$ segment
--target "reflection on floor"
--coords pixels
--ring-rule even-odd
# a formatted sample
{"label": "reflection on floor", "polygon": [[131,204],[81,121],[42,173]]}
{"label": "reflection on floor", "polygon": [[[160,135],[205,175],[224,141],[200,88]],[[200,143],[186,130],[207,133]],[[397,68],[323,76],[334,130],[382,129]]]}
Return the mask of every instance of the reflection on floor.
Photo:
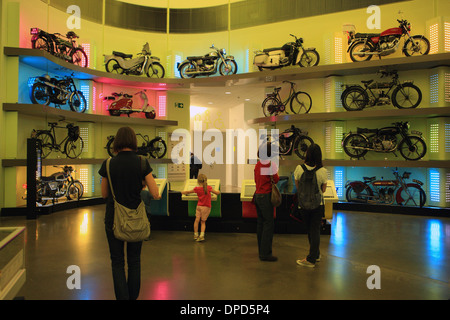
{"label": "reflection on floor", "polygon": [[[206,242],[198,243],[192,240],[192,232],[152,231],[151,240],[144,243],[142,254],[142,282],[140,299],[163,300],[253,299],[284,300],[311,299],[450,299],[450,218],[441,219],[402,215],[350,212],[335,212],[332,222],[332,236],[321,236],[321,249],[322,259],[314,269],[297,266],[295,260],[306,256],[308,248],[306,235],[274,234],[273,253],[280,259],[276,262],[262,262],[258,260],[256,234],[234,233],[207,233]],[[104,204],[59,212],[28,221],[22,218],[0,217],[0,227],[23,225],[27,227],[26,249],[27,282],[19,294],[28,300],[39,299],[114,299],[110,262],[103,222]],[[72,265],[80,266],[81,274],[81,289],[68,289],[66,283],[69,276],[66,269]],[[379,267],[381,289],[368,289],[367,282],[373,283],[372,272],[368,272],[368,267],[374,265]]]}

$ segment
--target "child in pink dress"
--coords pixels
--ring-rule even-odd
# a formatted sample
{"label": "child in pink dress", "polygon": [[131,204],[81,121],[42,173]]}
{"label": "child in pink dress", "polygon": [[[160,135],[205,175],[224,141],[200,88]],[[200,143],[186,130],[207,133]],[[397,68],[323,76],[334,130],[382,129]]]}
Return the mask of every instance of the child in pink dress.
{"label": "child in pink dress", "polygon": [[[196,218],[194,224],[194,240],[199,241],[203,241],[205,240],[204,236],[206,228],[206,221],[210,213],[211,209],[211,192],[219,196],[220,191],[215,190],[210,186],[207,185],[207,178],[204,174],[200,174],[197,179],[198,186],[191,190],[186,191],[182,191],[182,194],[196,193],[198,197],[198,201],[196,209]],[[200,235],[198,235],[198,225],[200,221],[201,223]]]}

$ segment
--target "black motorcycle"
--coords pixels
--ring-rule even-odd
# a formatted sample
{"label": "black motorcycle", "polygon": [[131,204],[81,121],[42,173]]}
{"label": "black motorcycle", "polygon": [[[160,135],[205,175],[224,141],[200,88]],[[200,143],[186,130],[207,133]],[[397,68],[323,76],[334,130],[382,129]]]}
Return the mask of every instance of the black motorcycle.
{"label": "black motorcycle", "polygon": [[70,31],[64,36],[59,33],[52,34],[44,31],[38,28],[31,28],[30,32],[32,36],[31,40],[33,49],[38,49],[46,51],[55,56],[73,64],[83,67],[88,67],[88,58],[82,46],[76,43],[75,39],[79,38],[75,32]]}
{"label": "black motorcycle", "polygon": [[[162,159],[166,153],[167,149],[166,143],[162,138],[158,136],[151,140],[149,139],[148,135],[143,135],[138,133],[135,135],[140,137],[144,140],[141,145],[137,149],[137,154],[142,155],[147,157],[149,156],[156,159]],[[113,149],[113,144],[115,137],[109,135],[108,140],[106,147],[108,154],[112,157],[116,155]]]}
{"label": "black motorcycle", "polygon": [[177,68],[180,73],[181,78],[193,78],[199,76],[209,76],[215,74],[219,70],[220,75],[227,75],[236,74],[237,70],[237,64],[233,56],[226,56],[225,49],[221,49],[215,48],[213,44],[210,49],[214,50],[203,56],[194,56],[188,57],[182,62],[177,64]]}
{"label": "black motorcycle", "polygon": [[290,33],[291,36],[295,38],[295,42],[289,42],[281,47],[264,49],[261,51],[255,51],[254,64],[261,72],[264,69],[271,69],[271,70],[292,65],[298,65],[301,67],[311,67],[319,64],[320,57],[315,48],[309,48],[305,49],[303,46],[303,38],[298,38]]}
{"label": "black motorcycle", "polygon": [[[421,132],[413,130],[408,134],[409,124],[408,122],[394,122],[393,126],[377,129],[357,128],[357,132],[355,133],[350,132],[345,135],[342,141],[342,146],[346,154],[352,158],[363,158],[368,151],[373,151],[381,153],[395,153],[395,151],[399,150],[402,156],[407,160],[418,160],[424,157],[427,151],[426,145]],[[400,135],[400,141],[396,136]]]}
{"label": "black motorcycle", "polygon": [[[72,177],[72,173],[75,170],[70,166],[64,166],[62,172],[57,172],[49,176],[42,176],[36,181],[37,185],[37,201],[40,205],[44,205],[50,200],[55,202],[60,198],[65,197],[69,200],[79,200],[82,196],[84,192],[84,188],[82,183],[78,180],[76,180]],[[25,190],[25,194],[22,199],[26,199],[26,185],[24,185]]]}
{"label": "black motorcycle", "polygon": [[358,85],[342,85],[346,87],[341,96],[342,106],[348,111],[352,111],[361,110],[367,107],[378,105],[392,104],[399,109],[407,109],[416,108],[420,103],[422,99],[422,95],[421,90],[410,81],[405,81],[401,83],[398,79],[398,75],[397,71],[388,72],[383,70],[378,72],[381,73],[381,77],[387,76],[391,76],[392,80],[388,82],[374,82],[374,80],[361,81],[365,87]]}
{"label": "black motorcycle", "polygon": [[72,77],[66,76],[61,79],[53,78],[47,75],[34,78],[34,82],[31,88],[30,93],[31,101],[35,104],[49,105],[51,103],[55,104],[55,106],[59,108],[68,102],[70,109],[73,111],[81,113],[85,112],[87,105],[86,100],[82,92],[78,90]]}
{"label": "black motorcycle", "polygon": [[279,134],[279,153],[282,155],[291,155],[293,150],[297,156],[301,159],[305,159],[306,152],[309,146],[314,143],[313,139],[309,137],[307,132],[295,127],[294,125],[290,125],[292,126]]}

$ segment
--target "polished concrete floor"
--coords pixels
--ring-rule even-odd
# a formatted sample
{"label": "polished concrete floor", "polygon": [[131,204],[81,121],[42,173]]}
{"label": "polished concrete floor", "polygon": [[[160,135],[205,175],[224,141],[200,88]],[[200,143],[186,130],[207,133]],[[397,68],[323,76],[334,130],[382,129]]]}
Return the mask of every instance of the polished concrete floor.
{"label": "polished concrete floor", "polygon": [[[205,243],[193,242],[191,231],[152,231],[151,240],[143,243],[142,258],[142,285],[139,299],[158,300],[236,300],[363,299],[438,299],[446,300],[450,298],[450,219],[386,214],[336,211],[332,220],[332,235],[321,235],[322,259],[313,270],[296,265],[296,259],[305,257],[308,247],[306,235],[292,234],[274,234],[273,253],[280,259],[276,262],[260,262],[257,253],[256,235],[245,233],[207,233]],[[109,253],[103,224],[104,204],[45,215],[34,220],[12,217],[0,217],[0,227],[13,226],[27,226],[26,257],[27,280],[19,295],[28,300],[114,299]],[[66,269],[72,265],[79,266],[81,273],[81,289],[68,289],[66,282],[70,275]],[[380,289],[369,289],[366,282],[375,283],[374,276],[379,274]],[[379,266],[379,273],[367,272],[370,265]]]}

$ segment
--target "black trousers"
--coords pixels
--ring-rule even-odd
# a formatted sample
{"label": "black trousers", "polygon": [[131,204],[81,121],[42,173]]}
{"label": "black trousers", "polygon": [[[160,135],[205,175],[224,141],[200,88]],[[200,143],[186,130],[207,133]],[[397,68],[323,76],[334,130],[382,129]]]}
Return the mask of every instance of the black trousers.
{"label": "black trousers", "polygon": [[266,194],[255,194],[254,198],[257,212],[257,235],[259,255],[260,258],[267,258],[272,256],[272,243],[273,239],[274,227],[273,206],[271,202],[271,192]]}
{"label": "black trousers", "polygon": [[306,259],[311,263],[315,263],[320,254],[320,248],[319,250],[320,242],[320,237],[321,221],[324,214],[324,207],[322,204],[318,209],[314,210],[302,210],[302,217],[306,227],[308,236],[308,240],[310,245],[309,253]]}

